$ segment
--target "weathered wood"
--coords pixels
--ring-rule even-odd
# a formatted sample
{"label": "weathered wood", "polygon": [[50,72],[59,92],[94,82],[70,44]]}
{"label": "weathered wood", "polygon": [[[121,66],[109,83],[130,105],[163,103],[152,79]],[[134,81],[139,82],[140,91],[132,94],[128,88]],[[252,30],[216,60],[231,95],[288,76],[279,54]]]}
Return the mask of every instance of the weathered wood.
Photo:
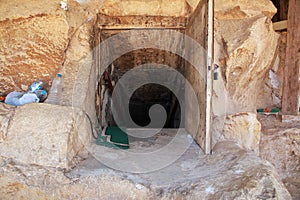
{"label": "weathered wood", "polygon": [[206,93],[206,142],[205,153],[207,154],[211,153],[211,143],[212,137],[211,133],[212,117],[212,102],[213,82],[213,71],[212,64],[213,66],[214,48],[214,36],[213,38],[214,32],[214,21],[213,23],[214,15],[214,2],[213,0],[209,0],[208,3],[208,40],[207,61],[207,65],[210,66],[210,69],[207,69],[206,80],[207,78]]}
{"label": "weathered wood", "polygon": [[[207,84],[207,56],[208,40],[207,36],[208,32],[208,0],[201,0],[196,9],[192,15],[189,19],[186,30],[186,39],[190,37],[194,39],[203,48],[203,52],[201,49],[197,49],[191,44],[187,40],[185,46],[185,52],[188,58],[194,62],[192,63],[197,63],[197,66],[193,66],[190,62],[186,62],[186,66],[185,70],[186,78],[193,88],[193,91],[190,91],[188,87],[186,87],[185,94],[185,126],[188,132],[191,133],[196,142],[199,144],[205,153],[210,153],[210,139],[207,131],[210,129],[210,125],[206,126],[210,119],[210,116],[207,116],[207,113],[210,113],[210,108],[206,110],[207,106],[210,106],[210,99],[207,99],[207,90],[206,92]],[[197,102],[194,102],[192,97],[195,94],[197,98]],[[195,110],[199,109],[199,115]],[[199,121],[199,126],[195,127],[195,126]]]}
{"label": "weathered wood", "polygon": [[288,6],[289,0],[280,0],[279,3],[280,6],[278,7],[280,8],[279,13],[280,20],[286,20],[288,17]]}
{"label": "weathered wood", "polygon": [[284,72],[283,94],[282,101],[282,112],[285,114],[298,114],[299,108],[298,109],[299,83],[299,73],[300,41],[300,14],[299,16],[300,8],[300,0],[290,0],[289,3],[288,21],[287,38],[286,61]]}
{"label": "weathered wood", "polygon": [[287,20],[282,20],[284,21],[280,21],[273,23],[273,28],[275,31],[279,31],[287,29]]}
{"label": "weathered wood", "polygon": [[133,29],[154,28],[158,28],[179,29],[185,29],[186,25],[187,18],[185,17],[180,17],[158,16],[109,16],[102,14],[98,14],[98,26],[102,29],[111,30],[117,30],[122,29],[120,30]]}

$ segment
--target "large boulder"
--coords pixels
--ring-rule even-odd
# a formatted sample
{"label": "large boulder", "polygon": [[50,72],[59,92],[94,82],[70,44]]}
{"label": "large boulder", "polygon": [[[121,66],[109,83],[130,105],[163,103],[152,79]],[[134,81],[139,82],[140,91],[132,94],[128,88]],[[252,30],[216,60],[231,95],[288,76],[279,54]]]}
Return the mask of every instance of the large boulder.
{"label": "large boulder", "polygon": [[212,142],[212,146],[221,141],[232,141],[239,145],[242,148],[246,150],[253,151],[258,155],[259,153],[259,147],[261,132],[261,126],[260,122],[256,119],[256,114],[252,113],[236,113],[236,114],[225,116],[227,117],[216,117],[214,120],[213,125]]}
{"label": "large boulder", "polygon": [[257,0],[251,1],[241,0],[237,1],[233,0],[217,0],[215,3],[215,61],[220,67],[219,71],[221,74],[219,81],[215,81],[215,104],[220,107],[222,105],[224,109],[216,109],[213,111],[217,114],[233,113],[249,111],[253,112],[259,106],[264,106],[269,105],[272,101],[271,91],[266,91],[264,87],[274,60],[279,36],[273,29],[271,19],[276,12],[276,9],[270,0]]}
{"label": "large boulder", "polygon": [[[9,127],[6,131],[5,136],[0,142],[0,156],[10,158],[26,164],[34,164],[44,166],[67,168],[73,167],[77,160],[75,158],[78,154],[85,151],[85,145],[89,145],[91,137],[91,130],[90,125],[84,113],[78,109],[73,108],[47,104],[28,104],[23,106],[17,107],[14,115],[12,119],[10,119]],[[11,114],[7,114],[8,118]],[[0,124],[2,126],[6,124]]]}
{"label": "large boulder", "polygon": [[65,11],[61,9],[58,1],[40,1],[26,0],[21,3],[17,1],[1,0],[0,15],[0,89],[1,93],[8,93],[14,90],[20,91],[27,90],[28,85],[37,80],[43,80],[48,87],[50,81],[54,78],[59,66],[64,62],[65,56],[65,51],[68,45],[68,41],[69,27]]}

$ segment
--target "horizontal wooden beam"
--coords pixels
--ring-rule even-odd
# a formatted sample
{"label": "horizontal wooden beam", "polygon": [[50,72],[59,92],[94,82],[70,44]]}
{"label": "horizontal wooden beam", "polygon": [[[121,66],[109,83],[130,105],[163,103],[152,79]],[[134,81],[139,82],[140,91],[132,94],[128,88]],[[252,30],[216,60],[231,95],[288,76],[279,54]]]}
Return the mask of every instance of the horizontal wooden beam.
{"label": "horizontal wooden beam", "polygon": [[151,28],[160,29],[185,29],[187,21],[187,17],[180,17],[158,16],[109,16],[102,14],[98,14],[98,27],[101,29],[111,30],[136,29],[147,29]]}
{"label": "horizontal wooden beam", "polygon": [[111,31],[126,30],[124,31],[129,30],[153,30],[158,29],[156,30],[167,29],[180,30],[184,30],[187,28],[181,27],[144,27],[134,26],[130,25],[132,26],[107,26],[99,27],[101,30],[106,31]]}
{"label": "horizontal wooden beam", "polygon": [[283,20],[283,21],[274,22],[273,25],[273,29],[276,31],[286,30],[287,28],[288,21],[287,20]]}

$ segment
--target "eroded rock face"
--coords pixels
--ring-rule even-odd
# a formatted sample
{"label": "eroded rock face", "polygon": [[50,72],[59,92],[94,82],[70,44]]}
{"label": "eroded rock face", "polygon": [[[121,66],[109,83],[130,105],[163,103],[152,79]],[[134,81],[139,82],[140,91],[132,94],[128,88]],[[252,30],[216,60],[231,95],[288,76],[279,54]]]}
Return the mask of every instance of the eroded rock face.
{"label": "eroded rock face", "polygon": [[137,15],[163,16],[182,16],[189,15],[192,8],[190,5],[195,5],[195,3],[188,4],[185,0],[155,0],[148,2],[149,1],[135,0],[122,1],[112,0],[106,0],[103,7],[101,8],[100,12],[104,14],[112,16]]}
{"label": "eroded rock face", "polygon": [[68,34],[69,28],[65,13],[59,8],[59,2],[53,1],[34,1],[27,0],[21,3],[14,1],[2,1],[0,11],[0,71],[0,92],[6,94],[15,90],[19,91],[23,90],[27,90],[29,85],[34,81],[39,80],[43,80],[47,85],[55,75],[59,66],[63,63],[68,42]]}
{"label": "eroded rock face", "polygon": [[[89,123],[85,118],[84,114],[77,109],[69,107],[65,107],[47,104],[28,104],[17,108],[13,117],[10,122],[10,125],[1,142],[0,143],[0,152],[1,156],[15,159],[16,160],[28,164],[34,164],[44,166],[67,168],[74,166],[74,157],[79,153],[84,150],[84,145],[89,145],[91,136]],[[6,124],[1,124],[2,126]],[[10,114],[5,115],[9,116]]]}
{"label": "eroded rock face", "polygon": [[284,32],[280,32],[279,44],[277,53],[275,61],[273,66],[269,73],[268,81],[266,82],[265,89],[266,93],[271,93],[272,97],[272,103],[274,107],[276,107],[275,106],[279,108],[281,107],[282,91],[283,87],[284,71],[286,52],[287,33],[285,30]]}
{"label": "eroded rock face", "polygon": [[269,0],[259,1],[261,0],[251,1],[242,0],[238,1],[233,1],[217,0],[215,3],[215,43],[216,47],[215,54],[215,62],[220,65],[220,71],[222,80],[217,82],[224,82],[218,86],[223,89],[216,90],[216,97],[220,99],[219,104],[224,105],[225,101],[229,113],[233,113],[243,111],[254,111],[257,106],[264,106],[272,103],[271,92],[266,93],[263,86],[266,81],[273,62],[278,41],[278,34],[273,31],[271,20],[272,16],[276,13],[276,9]]}
{"label": "eroded rock face", "polygon": [[247,150],[254,151],[258,156],[259,152],[259,146],[261,131],[261,126],[260,122],[256,119],[256,114],[252,113],[238,113],[233,115],[229,115],[225,117],[218,117],[214,119],[212,138],[212,142],[214,146],[217,142],[224,141],[232,141],[236,143],[241,147]]}

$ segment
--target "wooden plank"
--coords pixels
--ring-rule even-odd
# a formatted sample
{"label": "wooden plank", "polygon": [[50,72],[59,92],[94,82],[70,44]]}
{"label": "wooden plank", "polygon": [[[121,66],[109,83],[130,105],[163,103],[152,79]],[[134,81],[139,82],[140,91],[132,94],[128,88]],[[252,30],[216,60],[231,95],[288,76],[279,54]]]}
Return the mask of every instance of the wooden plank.
{"label": "wooden plank", "polygon": [[273,28],[275,31],[279,31],[287,29],[287,20],[282,20],[284,21],[281,21],[273,23]]}
{"label": "wooden plank", "polygon": [[289,3],[287,37],[286,60],[284,72],[283,94],[282,99],[282,112],[285,114],[289,114],[294,115],[298,114],[299,107],[298,103],[299,89],[299,62],[300,40],[300,14],[299,16],[300,8],[300,0],[290,0]]}
{"label": "wooden plank", "polygon": [[159,16],[109,16],[102,14],[98,14],[98,27],[99,27],[104,30],[116,30],[137,29],[143,29],[147,28],[160,29],[185,29],[187,21],[187,17],[181,17]]}
{"label": "wooden plank", "polygon": [[[186,62],[185,69],[185,76],[188,81],[191,85],[193,87],[191,91],[189,87],[186,87],[185,92],[185,127],[188,132],[190,132],[195,140],[203,150],[205,153],[209,153],[206,143],[207,142],[206,135],[206,111],[207,101],[206,97],[207,79],[206,72],[207,74],[207,44],[208,40],[207,36],[208,32],[208,0],[201,0],[193,14],[189,18],[186,30],[186,38],[194,38],[192,43],[186,40],[185,47],[185,53],[187,57],[190,62]],[[197,102],[192,101],[194,93],[197,98]],[[197,48],[194,41],[198,43],[203,48]],[[194,111],[199,109],[199,113]],[[196,128],[195,124],[199,125]],[[194,65],[190,63],[196,63]],[[198,116],[194,115],[198,114]]]}
{"label": "wooden plank", "polygon": [[214,48],[214,36],[213,38],[214,32],[214,25],[213,21],[214,15],[213,16],[214,10],[214,2],[213,0],[209,0],[208,3],[208,42],[207,65],[210,66],[207,70],[207,74],[206,99],[206,128],[206,132],[205,153],[210,155],[211,151],[211,142],[212,134],[211,136],[212,115],[212,100],[213,80],[213,66],[212,68],[213,63],[213,59],[214,55],[213,56]]}

